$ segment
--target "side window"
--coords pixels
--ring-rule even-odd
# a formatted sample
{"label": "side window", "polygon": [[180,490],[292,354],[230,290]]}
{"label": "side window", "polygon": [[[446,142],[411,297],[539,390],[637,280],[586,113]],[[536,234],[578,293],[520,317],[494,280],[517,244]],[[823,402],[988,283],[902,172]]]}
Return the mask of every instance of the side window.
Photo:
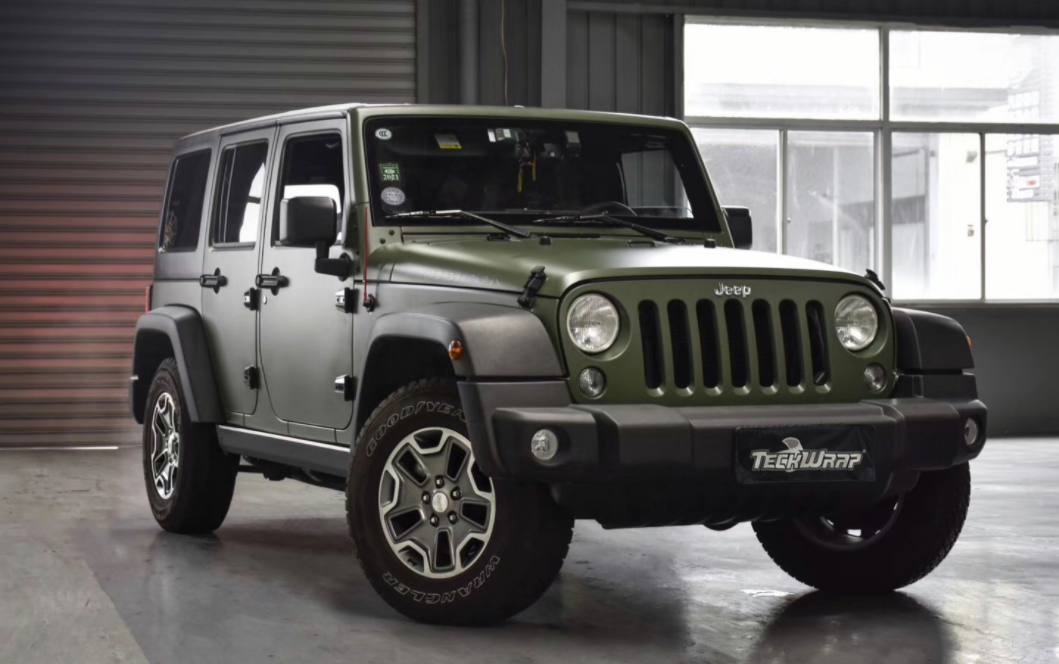
{"label": "side window", "polygon": [[266,141],[227,148],[222,155],[217,191],[217,199],[212,222],[212,244],[252,243],[256,241],[259,229],[268,145]]}
{"label": "side window", "polygon": [[[342,137],[338,134],[328,134],[292,139],[286,144],[278,200],[312,196],[329,197],[334,200],[338,209],[342,211],[345,191],[342,149]],[[339,243],[342,240],[340,228]]]}
{"label": "side window", "polygon": [[181,156],[176,159],[172,168],[165,207],[159,235],[158,248],[163,252],[192,251],[197,248],[211,154],[209,150]]}

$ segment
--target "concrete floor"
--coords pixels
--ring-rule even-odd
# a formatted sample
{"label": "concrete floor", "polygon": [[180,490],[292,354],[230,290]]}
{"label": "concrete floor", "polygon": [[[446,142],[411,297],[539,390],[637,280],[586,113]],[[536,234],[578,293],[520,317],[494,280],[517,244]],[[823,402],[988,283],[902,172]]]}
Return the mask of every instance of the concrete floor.
{"label": "concrete floor", "polygon": [[414,624],[394,612],[377,597],[360,574],[345,527],[341,494],[292,482],[271,483],[258,476],[241,475],[229,519],[214,537],[182,537],[159,531],[147,510],[137,451],[0,452],[0,663],[192,662],[314,662],[620,662],[829,662],[958,663],[1056,662],[1059,650],[1059,440],[994,440],[973,467],[974,485],[970,518],[952,554],[934,574],[903,592],[880,598],[837,598],[811,592],[779,571],[760,549],[748,525],[721,534],[698,528],[608,532],[591,523],[578,523],[570,555],[559,580],[540,603],[505,624],[489,629],[451,629]]}

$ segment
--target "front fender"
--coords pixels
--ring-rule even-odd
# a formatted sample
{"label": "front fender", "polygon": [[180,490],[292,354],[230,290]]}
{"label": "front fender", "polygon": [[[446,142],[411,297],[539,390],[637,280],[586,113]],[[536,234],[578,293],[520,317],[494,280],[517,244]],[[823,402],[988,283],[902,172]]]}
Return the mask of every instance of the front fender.
{"label": "front fender", "polygon": [[464,350],[462,357],[451,362],[457,377],[482,379],[543,378],[562,377],[563,370],[555,349],[544,325],[534,314],[519,308],[483,303],[449,303],[431,305],[381,316],[373,326],[368,344],[369,358],[373,347],[382,339],[407,338],[433,342],[446,351],[452,341],[460,341]]}
{"label": "front fender", "polygon": [[142,424],[151,381],[157,368],[166,357],[174,357],[180,374],[184,400],[190,419],[195,422],[223,423],[224,416],[217,388],[202,320],[198,311],[188,307],[171,305],[160,307],[141,316],[137,322],[133,352],[133,375],[138,378],[130,385],[130,407],[137,422]]}

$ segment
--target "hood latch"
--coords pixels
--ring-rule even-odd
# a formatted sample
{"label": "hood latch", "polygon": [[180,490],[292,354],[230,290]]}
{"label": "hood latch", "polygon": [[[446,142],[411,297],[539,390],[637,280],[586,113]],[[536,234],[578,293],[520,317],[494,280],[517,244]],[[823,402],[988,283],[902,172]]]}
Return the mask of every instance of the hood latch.
{"label": "hood latch", "polygon": [[537,266],[533,268],[521,294],[518,299],[518,304],[525,309],[532,309],[535,304],[537,294],[543,286],[547,278],[544,266]]}

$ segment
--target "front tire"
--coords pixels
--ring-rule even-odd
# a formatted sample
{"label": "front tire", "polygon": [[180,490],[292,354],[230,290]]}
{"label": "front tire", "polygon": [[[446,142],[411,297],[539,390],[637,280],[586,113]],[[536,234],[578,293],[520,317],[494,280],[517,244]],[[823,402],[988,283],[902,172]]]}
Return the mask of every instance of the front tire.
{"label": "front tire", "polygon": [[154,376],[148,395],[143,430],[143,468],[148,497],[153,515],[158,524],[167,531],[186,534],[209,533],[220,527],[228,512],[232,499],[240,458],[225,453],[218,445],[215,426],[192,422],[187,412],[178,368],[174,359],[168,358],[161,363]]}
{"label": "front tire", "polygon": [[962,464],[942,471],[924,472],[913,490],[894,500],[885,502],[860,515],[833,519],[817,516],[753,524],[757,537],[770,557],[788,574],[802,583],[824,591],[859,593],[886,592],[912,584],[930,573],[944,560],[960,534],[969,507],[970,475],[968,464]]}
{"label": "front tire", "polygon": [[545,592],[560,571],[572,537],[573,517],[555,504],[545,485],[487,478],[474,459],[457,390],[451,381],[417,381],[396,391],[377,408],[362,429],[351,464],[347,493],[347,517],[361,566],[370,583],[386,602],[403,614],[421,622],[456,625],[482,625],[501,621],[527,608]]}

